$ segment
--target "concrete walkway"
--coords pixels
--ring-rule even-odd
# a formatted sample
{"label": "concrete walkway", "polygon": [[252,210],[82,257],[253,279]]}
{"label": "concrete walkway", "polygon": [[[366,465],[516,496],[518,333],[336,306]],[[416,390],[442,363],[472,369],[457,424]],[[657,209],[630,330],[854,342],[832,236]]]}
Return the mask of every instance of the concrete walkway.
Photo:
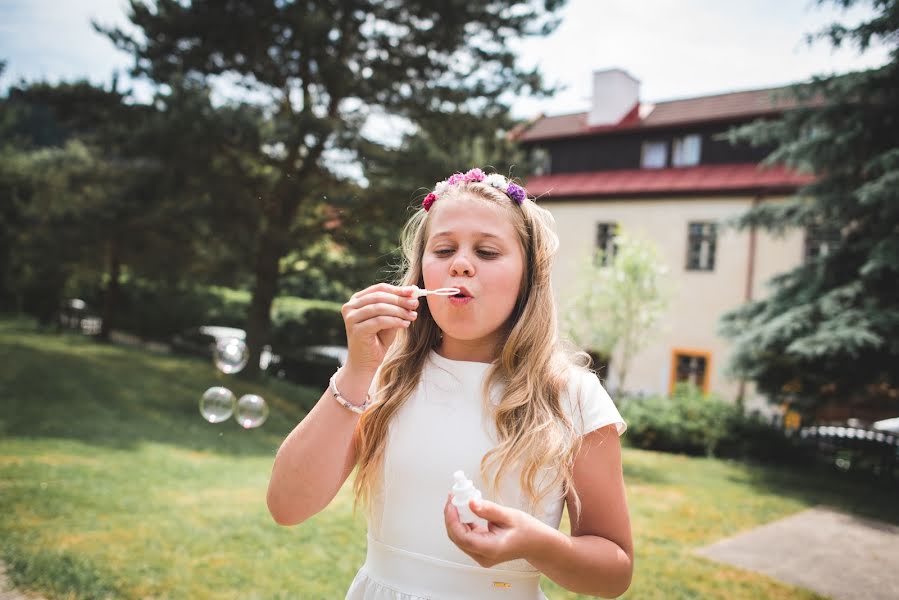
{"label": "concrete walkway", "polygon": [[11,583],[10,583],[6,574],[6,568],[4,563],[0,561],[0,600],[44,600],[42,597],[33,595],[27,595],[12,588]]}
{"label": "concrete walkway", "polygon": [[784,582],[811,590],[837,600],[894,600],[899,598],[899,527],[834,511],[825,507],[816,507],[697,550],[699,555],[748,570],[757,571]]}

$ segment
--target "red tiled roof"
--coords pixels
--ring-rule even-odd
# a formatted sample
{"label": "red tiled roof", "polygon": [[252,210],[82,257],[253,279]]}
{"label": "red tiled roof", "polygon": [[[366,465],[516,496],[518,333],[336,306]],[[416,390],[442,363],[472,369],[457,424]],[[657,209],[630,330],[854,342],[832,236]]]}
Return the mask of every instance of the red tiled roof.
{"label": "red tiled roof", "polygon": [[708,165],[692,167],[657,169],[636,169],[559,174],[531,177],[526,186],[529,195],[548,200],[573,197],[596,196],[660,195],[673,194],[724,192],[758,192],[791,191],[814,180],[814,176],[792,172],[783,167],[762,168],[753,163]]}
{"label": "red tiled roof", "polygon": [[592,127],[587,125],[587,112],[539,118],[515,137],[522,142],[596,134],[610,131],[629,130],[754,117],[769,114],[776,114],[797,105],[788,92],[788,88],[771,88],[759,90],[737,92],[661,102],[643,107],[644,112],[652,106],[651,111],[643,119],[635,118],[636,108],[616,125]]}

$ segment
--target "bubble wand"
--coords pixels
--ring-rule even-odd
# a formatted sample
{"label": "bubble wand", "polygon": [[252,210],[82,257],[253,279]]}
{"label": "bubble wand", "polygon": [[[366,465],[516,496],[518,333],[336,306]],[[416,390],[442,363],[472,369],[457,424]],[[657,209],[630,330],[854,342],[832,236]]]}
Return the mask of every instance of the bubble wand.
{"label": "bubble wand", "polygon": [[447,296],[453,296],[458,294],[462,291],[458,288],[446,287],[448,288],[441,288],[433,290],[420,289],[416,289],[413,295],[413,298],[417,298],[428,295]]}

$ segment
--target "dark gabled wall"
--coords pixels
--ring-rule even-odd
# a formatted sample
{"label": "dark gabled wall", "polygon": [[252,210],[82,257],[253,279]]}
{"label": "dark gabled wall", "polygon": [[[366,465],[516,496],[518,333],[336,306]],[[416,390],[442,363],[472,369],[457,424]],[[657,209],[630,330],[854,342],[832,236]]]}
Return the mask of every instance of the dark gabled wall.
{"label": "dark gabled wall", "polygon": [[737,123],[718,123],[671,129],[660,129],[638,130],[612,134],[606,133],[600,136],[582,136],[568,139],[552,140],[526,143],[527,149],[542,148],[550,152],[550,174],[640,168],[642,142],[647,141],[665,141],[668,145],[668,160],[670,165],[673,140],[677,137],[692,134],[702,135],[700,165],[709,165],[760,162],[774,148],[752,148],[744,144],[733,146],[727,141],[713,139],[718,135],[726,131]]}

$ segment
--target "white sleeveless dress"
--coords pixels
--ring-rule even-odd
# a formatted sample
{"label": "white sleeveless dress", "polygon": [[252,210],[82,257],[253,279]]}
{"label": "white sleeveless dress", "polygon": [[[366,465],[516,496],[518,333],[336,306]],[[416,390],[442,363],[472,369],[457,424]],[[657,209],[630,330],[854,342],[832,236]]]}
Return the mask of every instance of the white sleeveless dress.
{"label": "white sleeveless dress", "polygon": [[[431,351],[417,389],[396,414],[388,432],[382,490],[373,498],[366,560],[350,586],[346,600],[468,600],[473,599],[538,600],[546,599],[539,587],[539,572],[525,560],[514,560],[488,568],[481,567],[448,539],[442,512],[456,471],[462,469],[489,500],[524,510],[525,504],[516,471],[504,479],[499,498],[489,496],[479,474],[481,459],[495,444],[492,424],[482,418],[481,388],[490,364],[450,360]],[[614,423],[620,436],[626,428],[620,414],[594,374],[577,372],[562,403],[582,434]],[[533,515],[556,529],[560,524],[564,499],[561,494],[546,501]],[[491,402],[498,400],[498,389],[491,390]]]}

